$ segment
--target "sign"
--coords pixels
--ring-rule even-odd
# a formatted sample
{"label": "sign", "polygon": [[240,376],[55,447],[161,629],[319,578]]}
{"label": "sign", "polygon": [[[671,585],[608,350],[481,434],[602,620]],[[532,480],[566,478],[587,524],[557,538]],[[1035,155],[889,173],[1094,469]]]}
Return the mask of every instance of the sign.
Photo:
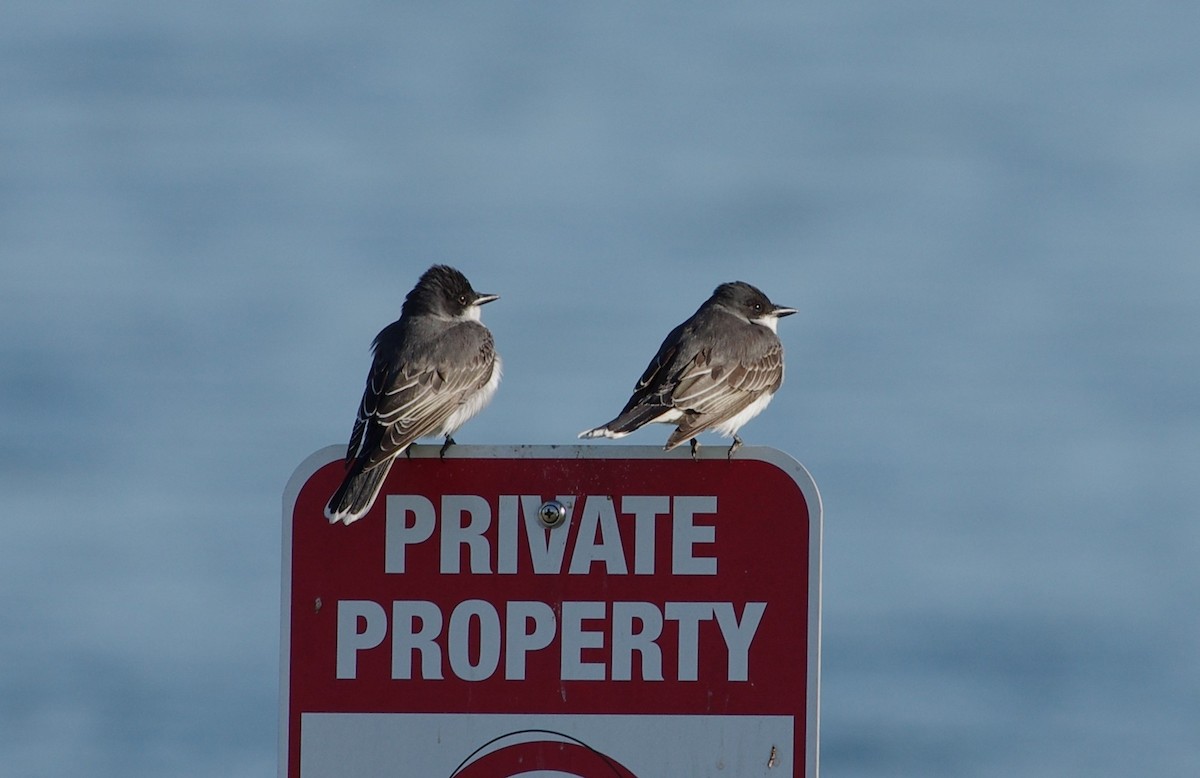
{"label": "sign", "polygon": [[817,775],[820,594],[821,505],[815,485],[802,465],[773,448],[743,447],[730,461],[724,447],[700,448],[700,457],[643,446],[459,446],[438,457],[438,446],[417,446],[396,461],[371,512],[353,525],[329,525],[321,511],[343,476],[342,447],[320,450],[296,469],[284,497],[280,776],[287,778],[341,777],[495,778],[556,776],[650,778],[681,775],[810,776]]}

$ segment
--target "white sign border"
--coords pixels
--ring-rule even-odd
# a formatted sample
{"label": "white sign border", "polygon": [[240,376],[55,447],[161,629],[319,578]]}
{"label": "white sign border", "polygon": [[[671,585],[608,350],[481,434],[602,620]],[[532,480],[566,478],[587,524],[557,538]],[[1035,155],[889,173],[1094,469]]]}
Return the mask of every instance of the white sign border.
{"label": "white sign border", "polygon": [[[801,491],[809,510],[809,566],[808,685],[805,776],[817,778],[819,771],[819,732],[822,558],[823,511],[820,494],[810,473],[799,461],[777,449],[761,446],[742,446],[735,458],[761,461],[773,465],[788,475]],[[345,458],[345,446],[331,445],[314,452],[295,469],[283,493],[280,671],[279,778],[287,778],[289,727],[290,626],[292,522],[300,490],[313,474],[326,465]],[[445,458],[486,459],[688,459],[692,453],[683,447],[668,452],[657,446],[599,445],[456,445],[445,451]],[[410,450],[413,458],[439,457],[440,445],[413,445]],[[724,459],[727,449],[723,446],[701,446],[696,452],[701,459]]]}

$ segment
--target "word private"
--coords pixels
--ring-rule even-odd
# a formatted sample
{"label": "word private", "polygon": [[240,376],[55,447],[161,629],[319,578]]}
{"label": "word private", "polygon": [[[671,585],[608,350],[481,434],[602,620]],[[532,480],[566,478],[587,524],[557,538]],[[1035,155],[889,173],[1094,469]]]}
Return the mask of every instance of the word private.
{"label": "word private", "polygon": [[[466,555],[470,574],[513,574],[528,572],[520,566],[525,558],[518,551],[518,534],[523,528],[533,574],[589,575],[597,563],[606,575],[653,575],[656,571],[656,537],[660,516],[670,521],[670,570],[672,575],[717,575],[717,558],[700,554],[696,546],[715,543],[715,525],[696,521],[699,516],[717,513],[717,497],[642,495],[620,497],[621,515],[632,519],[623,532],[617,517],[616,498],[609,495],[584,495],[578,521],[574,520],[576,496],[558,496],[557,501],[566,511],[561,525],[547,530],[538,518],[544,498],[536,495],[501,495],[498,499],[497,522],[493,531],[493,506],[481,495],[442,495],[439,513],[430,499],[420,495],[391,495],[387,496],[385,572],[405,574],[409,548],[430,541],[436,531],[440,574],[459,574]],[[633,560],[627,559],[622,534],[633,535]],[[563,570],[568,539],[574,540],[568,566]]]}

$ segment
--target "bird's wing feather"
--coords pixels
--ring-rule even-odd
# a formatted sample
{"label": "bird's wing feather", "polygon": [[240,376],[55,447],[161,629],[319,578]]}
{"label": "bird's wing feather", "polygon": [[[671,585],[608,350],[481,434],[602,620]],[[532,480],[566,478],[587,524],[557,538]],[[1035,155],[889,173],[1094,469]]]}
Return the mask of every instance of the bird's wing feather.
{"label": "bird's wing feather", "polygon": [[672,395],[673,405],[685,414],[679,425],[679,431],[672,435],[672,439],[685,440],[733,417],[746,408],[765,391],[773,392],[781,385],[783,376],[783,348],[777,341],[763,352],[752,357],[744,355],[735,361],[722,363],[714,359],[711,351],[702,351],[682,370]]}
{"label": "bird's wing feather", "polygon": [[380,398],[389,387],[391,379],[389,362],[377,355],[373,361],[361,401],[359,405],[346,454],[346,465],[348,469],[361,453],[368,424],[375,415]]}
{"label": "bird's wing feather", "polygon": [[743,359],[730,363],[722,364],[714,360],[710,352],[702,350],[680,375],[672,395],[675,406],[683,410],[688,410],[703,414],[720,413],[737,395],[747,395],[752,399],[764,390],[775,391],[782,381],[782,346],[777,345],[752,359]]}
{"label": "bird's wing feather", "polygon": [[479,330],[470,333],[478,342],[476,350],[467,352],[468,358],[464,361],[461,353],[462,333],[451,333],[434,343],[429,357],[420,360],[397,361],[382,353],[376,355],[351,438],[350,459],[359,458],[366,469],[394,456],[417,439],[439,432],[446,421],[473,393],[486,385],[494,370],[495,355],[492,337],[485,328],[477,325]]}
{"label": "bird's wing feather", "polygon": [[671,397],[682,369],[695,357],[695,353],[688,350],[681,350],[681,344],[691,328],[693,319],[689,319],[675,328],[665,337],[658,350],[636,383],[632,394],[622,412],[621,416],[636,408],[654,408],[667,409],[671,407]]}
{"label": "bird's wing feather", "polygon": [[654,392],[661,388],[659,384],[661,380],[655,381],[661,377],[666,378],[670,373],[669,368],[677,352],[677,345],[668,343],[670,339],[661,346],[659,351],[651,361],[637,382],[634,389],[634,397],[649,391]]}

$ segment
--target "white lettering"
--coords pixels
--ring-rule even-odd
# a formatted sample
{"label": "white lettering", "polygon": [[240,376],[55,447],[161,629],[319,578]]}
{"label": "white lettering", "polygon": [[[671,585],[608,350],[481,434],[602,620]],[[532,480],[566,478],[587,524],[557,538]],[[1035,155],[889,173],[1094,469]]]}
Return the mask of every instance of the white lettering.
{"label": "white lettering", "polygon": [[[617,497],[610,495],[557,495],[567,512],[564,523],[553,529],[545,529],[537,518],[543,495],[500,495],[491,502],[479,495],[442,495],[440,511],[423,495],[389,495],[387,499],[384,572],[402,575],[416,564],[428,566],[436,563],[441,574],[517,574],[531,570],[536,575],[574,574],[589,575],[598,564],[606,575],[655,575],[660,535],[667,531],[660,520],[670,522],[671,574],[679,576],[716,576],[719,562],[711,547],[716,543],[716,523],[698,517],[717,514],[717,496],[636,495]],[[417,552],[437,531],[437,544],[422,553]],[[529,556],[521,549],[522,527]]]}
{"label": "white lettering", "polygon": [[[501,646],[499,617],[494,607],[486,601],[476,599],[462,602],[455,608],[451,616],[448,635],[449,657],[451,668],[459,678],[469,681],[482,681],[492,676],[498,666]],[[472,619],[479,623],[478,660],[472,663],[470,656]]]}
{"label": "white lettering", "polygon": [[635,518],[635,534],[634,573],[640,575],[653,575],[655,568],[655,534],[658,515],[668,514],[670,510],[670,498],[666,496],[627,496],[622,499],[622,512],[628,514],[632,513]]}
{"label": "white lettering", "polygon": [[585,662],[582,658],[582,650],[603,648],[604,642],[604,633],[596,631],[585,631],[582,624],[583,620],[596,620],[605,618],[606,603],[598,601],[566,601],[562,603],[561,666],[561,680],[605,680],[605,664],[601,662]]}
{"label": "white lettering", "polygon": [[590,574],[593,562],[601,562],[608,574],[628,574],[613,502],[611,496],[590,496],[585,499],[569,570],[570,574]]}
{"label": "white lettering", "polygon": [[519,507],[518,497],[514,495],[501,495],[499,499],[498,523],[497,558],[497,572],[501,574],[517,574],[518,555],[517,546],[518,515]]}
{"label": "white lettering", "polygon": [[[399,680],[412,679],[412,660],[413,650],[421,654],[421,678],[442,680],[441,649],[435,641],[441,632],[443,623],[442,612],[435,603],[424,601],[393,601],[393,642],[391,678]],[[419,629],[415,628],[418,621],[421,625]]]}
{"label": "white lettering", "polygon": [[[377,647],[385,638],[387,626],[387,617],[382,606],[372,601],[358,600],[338,601],[337,616],[336,660],[336,679],[355,679],[357,675],[357,653],[361,650],[367,650]],[[362,631],[358,629],[361,621]]]}
{"label": "white lettering", "polygon": [[538,519],[538,512],[543,500],[539,495],[521,495],[521,505],[534,574],[557,574],[561,571],[569,530],[572,524],[575,500],[573,496],[559,496],[555,499],[565,507],[566,516],[562,524],[554,529],[545,529]]}
{"label": "white lettering", "polygon": [[[663,681],[661,650],[656,642],[662,633],[663,615],[658,606],[647,602],[614,602],[612,621],[612,681],[632,680],[632,656],[636,652],[640,655],[642,681]],[[640,621],[642,626],[640,632],[633,632],[634,620]]]}
{"label": "white lettering", "polygon": [[713,604],[705,602],[667,602],[666,606],[665,619],[678,621],[678,666],[677,679],[681,681],[695,681],[698,677],[699,622],[712,619],[714,611]]}
{"label": "white lettering", "polygon": [[[557,627],[554,611],[547,603],[535,601],[510,601],[507,605],[505,641],[505,680],[524,680],[526,676],[526,656],[529,652],[543,649],[550,645],[556,635]],[[532,631],[526,631],[531,620],[533,624]]]}
{"label": "white lettering", "polygon": [[[435,513],[433,503],[423,495],[388,495],[386,499],[385,573],[405,573],[405,551],[407,546],[423,543],[431,537],[435,526]],[[411,513],[414,517],[413,526],[407,526],[407,516]]]}
{"label": "white lettering", "polygon": [[717,559],[713,557],[694,557],[694,546],[698,544],[710,544],[715,542],[715,525],[696,525],[694,521],[696,513],[713,514],[717,509],[717,498],[713,496],[676,496],[674,500],[672,531],[672,573],[676,575],[717,575]]}
{"label": "white lettering", "polygon": [[[467,546],[471,573],[491,573],[489,540],[483,534],[491,525],[491,508],[485,499],[475,495],[443,495],[441,510],[441,573],[455,574],[460,572],[461,546]],[[471,517],[466,524],[461,523],[464,514]]]}
{"label": "white lettering", "polygon": [[[530,662],[559,639],[558,674],[562,681],[632,681],[637,673],[646,682],[664,682],[663,650],[665,621],[673,622],[677,646],[677,668],[672,681],[696,681],[699,675],[702,629],[705,651],[714,649],[715,629],[719,629],[727,650],[727,680],[744,682],[750,680],[749,652],[765,613],[767,603],[615,601],[611,604],[603,601],[562,601],[558,617],[552,604],[539,601],[509,601],[503,604],[473,598],[456,604],[445,619],[441,604],[419,600],[399,600],[391,602],[391,680],[443,680],[443,655],[454,677],[473,682],[494,678],[502,660],[504,680],[526,680]],[[358,661],[361,652],[377,649],[388,635],[388,615],[381,604],[367,600],[342,600],[337,605],[336,679],[353,681],[360,677]],[[704,666],[712,669],[714,657],[709,656]],[[700,626],[715,619],[716,628]]]}
{"label": "white lettering", "polygon": [[728,680],[733,681],[748,681],[748,656],[750,644],[756,632],[766,607],[766,602],[749,602],[744,605],[741,623],[737,619],[732,602],[713,603],[716,618],[728,648]]}

